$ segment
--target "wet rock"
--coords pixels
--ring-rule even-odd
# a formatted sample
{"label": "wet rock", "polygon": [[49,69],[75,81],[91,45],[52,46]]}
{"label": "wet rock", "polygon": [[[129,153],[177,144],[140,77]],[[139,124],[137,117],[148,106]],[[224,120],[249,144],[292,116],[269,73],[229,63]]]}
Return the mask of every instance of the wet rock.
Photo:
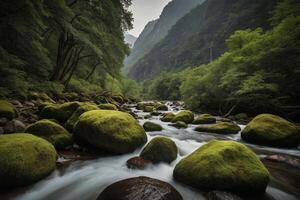
{"label": "wet rock", "polygon": [[234,116],[235,120],[240,121],[248,121],[249,118],[247,114],[245,113],[240,113]]}
{"label": "wet rock", "polygon": [[177,121],[176,123],[172,124],[171,125],[177,128],[187,128],[188,126],[185,122],[181,121]]}
{"label": "wet rock", "polygon": [[167,106],[164,104],[160,104],[156,106],[156,110],[161,111],[168,111],[168,106]]}
{"label": "wet rock", "polygon": [[209,114],[203,114],[199,116],[200,117],[195,118],[193,122],[191,123],[196,124],[211,124],[216,123],[216,118]]}
{"label": "wet rock", "polygon": [[237,134],[241,129],[237,124],[229,122],[218,122],[217,124],[209,125],[201,125],[195,128],[195,131],[202,132],[206,132],[220,134]]}
{"label": "wet rock", "polygon": [[126,164],[128,168],[133,169],[144,169],[152,163],[152,162],[141,157],[132,157],[134,158],[129,158],[131,159],[127,160]]}
{"label": "wet rock", "polygon": [[106,110],[118,110],[117,106],[113,104],[111,104],[107,103],[109,104],[100,104],[97,106],[101,109]]}
{"label": "wet rock", "polygon": [[161,121],[166,122],[171,122],[175,116],[175,114],[171,112],[170,112],[163,114],[163,117],[161,119]]}
{"label": "wet rock", "polygon": [[23,124],[24,123],[18,120],[14,119],[10,121],[9,121],[4,125],[3,129],[5,133],[19,133],[24,132],[25,128],[25,125]]}
{"label": "wet rock", "polygon": [[34,107],[36,105],[34,103],[29,101],[25,101],[24,104],[25,106]]}
{"label": "wet rock", "polygon": [[263,159],[275,162],[279,162],[287,164],[293,167],[298,168],[300,169],[300,159],[294,158],[288,156],[278,155],[271,155],[267,156]]}
{"label": "wet rock", "polygon": [[152,106],[145,106],[143,109],[144,112],[152,112],[154,109],[154,107]]}
{"label": "wet rock", "polygon": [[215,190],[216,191],[212,191],[207,194],[207,199],[210,200],[241,200],[243,199],[238,196],[234,194],[227,192]]}
{"label": "wet rock", "polygon": [[169,184],[165,182],[155,179],[147,177],[134,177],[136,178],[131,178],[120,181],[113,184],[104,189],[104,191],[98,196],[97,200],[181,200],[183,199],[179,192],[175,188]]}
{"label": "wet rock", "polygon": [[17,108],[22,108],[23,106],[21,102],[17,100],[12,100],[11,103]]}
{"label": "wet rock", "polygon": [[153,117],[150,115],[146,115],[145,114],[144,119],[151,119]]}
{"label": "wet rock", "polygon": [[175,116],[172,120],[172,122],[182,121],[186,123],[187,124],[192,123],[194,119],[194,115],[191,111],[185,110],[183,110],[181,111],[175,115]]}
{"label": "wet rock", "polygon": [[150,113],[152,116],[158,116],[162,114],[161,112],[154,111]]}
{"label": "wet rock", "polygon": [[223,122],[232,122],[232,120],[227,118],[218,118],[218,121]]}
{"label": "wet rock", "polygon": [[159,124],[154,123],[149,121],[145,122],[143,125],[143,129],[144,127],[145,131],[150,131],[148,132],[155,131],[161,131],[163,129],[161,125]]}
{"label": "wet rock", "polygon": [[1,118],[0,119],[0,126],[4,126],[9,120],[7,118],[3,117]]}
{"label": "wet rock", "polygon": [[257,144],[261,144],[273,146],[286,147],[297,147],[300,142],[300,132],[296,125],[278,116],[269,114],[262,114],[257,116],[251,121],[247,125],[241,134],[242,139],[249,142]]}
{"label": "wet rock", "polygon": [[176,166],[173,172],[173,175],[175,179],[188,185],[204,190],[213,190],[217,189],[241,194],[254,195],[262,194],[264,193],[269,181],[269,172],[258,158],[254,152],[244,145],[240,143],[232,141],[218,141],[214,140],[204,145],[180,161]]}

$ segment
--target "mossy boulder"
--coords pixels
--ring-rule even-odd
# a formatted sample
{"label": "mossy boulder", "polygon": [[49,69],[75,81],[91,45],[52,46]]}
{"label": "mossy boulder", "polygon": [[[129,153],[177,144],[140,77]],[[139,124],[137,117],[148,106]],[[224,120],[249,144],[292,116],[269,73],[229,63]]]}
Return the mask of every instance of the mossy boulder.
{"label": "mossy boulder", "polygon": [[187,128],[188,126],[185,122],[181,121],[178,121],[175,123],[171,125],[177,128]]}
{"label": "mossy boulder", "polygon": [[108,110],[94,110],[83,113],[80,117],[74,129],[74,136],[77,141],[81,142],[86,143],[92,146],[105,151],[116,154],[121,154],[128,153],[133,151],[140,146],[147,142],[147,137],[145,132],[142,126],[140,126],[137,120],[129,114],[124,112]]}
{"label": "mossy boulder", "polygon": [[148,132],[155,131],[161,131],[163,129],[161,125],[148,121],[143,124],[143,129],[144,127],[145,131],[150,131]]}
{"label": "mossy boulder", "polygon": [[168,111],[168,106],[164,104],[159,104],[156,106],[156,110],[161,111]]}
{"label": "mossy boulder", "polygon": [[211,141],[198,149],[180,161],[176,166],[173,172],[173,175],[175,179],[188,185],[204,190],[223,190],[237,193],[253,195],[264,193],[269,181],[269,173],[268,171],[258,158],[254,152],[244,145],[233,141]]}
{"label": "mossy boulder", "polygon": [[259,144],[263,144],[272,146],[287,147],[297,147],[300,142],[300,132],[296,125],[278,116],[269,114],[262,114],[257,116],[251,121],[247,125],[244,129],[241,134],[242,139],[249,142]]}
{"label": "mossy boulder", "polygon": [[72,136],[65,128],[51,120],[44,119],[39,121],[38,121],[28,126],[25,130],[26,133],[29,133],[40,137],[46,140],[55,146],[56,149],[61,149],[66,147],[72,144]]}
{"label": "mossy boulder", "polygon": [[43,107],[39,115],[40,118],[43,119],[55,119],[61,123],[62,124],[64,124],[72,115],[81,104],[80,102],[67,102],[69,103],[57,104],[49,104]]}
{"label": "mossy boulder", "polygon": [[52,99],[45,93],[34,92],[30,92],[28,96],[28,99],[31,100],[37,100],[45,102],[54,103],[56,102]]}
{"label": "mossy boulder", "polygon": [[67,121],[65,124],[66,129],[70,131],[71,132],[72,132],[81,114],[83,114],[85,112],[93,110],[99,110],[98,106],[94,105],[95,104],[86,103],[82,105],[77,108],[76,110]]}
{"label": "mossy boulder", "polygon": [[161,119],[161,121],[166,122],[171,122],[175,116],[175,114],[171,112],[170,112],[163,114],[163,117]]}
{"label": "mossy boulder", "polygon": [[154,107],[149,105],[150,106],[146,105],[148,106],[144,106],[143,111],[146,112],[152,112],[154,109]]}
{"label": "mossy boulder", "polygon": [[203,114],[199,116],[194,119],[193,124],[211,124],[216,123],[216,118],[209,114]]}
{"label": "mossy boulder", "polygon": [[27,185],[35,182],[43,178],[49,174],[55,169],[56,165],[56,161],[57,157],[55,149],[52,144],[43,139],[30,134],[19,133],[17,134],[0,135],[0,188],[12,188]]}
{"label": "mossy boulder", "polygon": [[184,111],[181,111],[175,115],[175,116],[172,120],[172,122],[181,121],[185,122],[187,124],[192,123],[194,119],[194,115],[193,112],[186,110],[182,110]]}
{"label": "mossy boulder", "polygon": [[113,104],[108,103],[106,104],[100,104],[97,106],[101,109],[106,110],[118,110],[117,106]]}
{"label": "mossy boulder", "polygon": [[142,151],[140,155],[140,157],[141,157],[154,163],[163,162],[170,163],[176,159],[177,157],[177,147],[175,143],[170,139],[165,137],[156,137],[150,141]]}
{"label": "mossy boulder", "polygon": [[237,124],[229,122],[217,122],[219,123],[208,125],[201,125],[195,128],[195,131],[201,132],[205,132],[221,134],[237,134],[241,129]]}
{"label": "mossy boulder", "polygon": [[0,100],[0,118],[4,117],[10,120],[14,118],[18,117],[18,113],[14,105],[9,102],[5,100]]}

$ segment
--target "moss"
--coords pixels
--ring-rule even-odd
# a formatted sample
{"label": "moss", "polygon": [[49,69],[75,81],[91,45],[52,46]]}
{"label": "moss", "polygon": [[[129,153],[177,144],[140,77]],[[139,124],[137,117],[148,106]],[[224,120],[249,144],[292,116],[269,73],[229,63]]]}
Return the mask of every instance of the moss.
{"label": "moss", "polygon": [[161,111],[168,111],[168,106],[164,104],[158,104],[155,108],[156,110]]}
{"label": "moss", "polygon": [[267,170],[257,157],[257,155],[244,145],[233,141],[212,141],[196,150],[178,163],[173,171],[173,175],[176,180],[197,188],[207,190],[222,190],[253,195],[264,193],[269,180],[269,174]]}
{"label": "moss", "polygon": [[3,117],[4,117],[10,120],[14,118],[18,117],[18,113],[15,107],[9,102],[4,100],[0,100],[0,118]]}
{"label": "moss", "polygon": [[269,114],[262,114],[257,116],[251,121],[247,125],[241,134],[242,139],[253,143],[262,144],[273,146],[290,147],[297,147],[300,142],[300,132],[294,124],[278,116]]}
{"label": "moss", "polygon": [[167,112],[169,113],[165,113],[161,119],[161,121],[167,122],[171,122],[175,116],[175,114],[171,112]]}
{"label": "moss", "polygon": [[145,131],[161,131],[163,129],[161,125],[148,121],[143,124],[143,129],[144,127]]}
{"label": "moss", "polygon": [[100,104],[97,106],[101,109],[106,110],[118,110],[117,106],[113,104],[108,103],[106,104]]}
{"label": "moss", "polygon": [[152,112],[154,109],[154,107],[152,106],[145,106],[143,109],[144,112]]}
{"label": "moss", "polygon": [[241,129],[237,124],[229,122],[218,122],[217,124],[207,125],[201,125],[195,128],[196,131],[201,132],[207,132],[221,134],[237,134]]}
{"label": "moss", "polygon": [[194,114],[190,111],[186,110],[182,110],[184,111],[181,111],[175,115],[175,116],[172,120],[172,122],[181,121],[182,121],[188,124],[193,122],[194,118]]}
{"label": "moss", "polygon": [[40,118],[43,119],[55,119],[61,123],[62,124],[64,124],[71,116],[81,104],[80,102],[67,102],[69,103],[57,104],[49,104],[44,107],[41,111],[39,115]]}
{"label": "moss", "polygon": [[201,115],[195,119],[194,118],[193,124],[211,124],[216,123],[216,118],[209,114],[203,114]]}
{"label": "moss", "polygon": [[188,126],[185,122],[181,121],[178,121],[174,124],[173,125],[174,127],[181,128],[187,128]]}
{"label": "moss", "polygon": [[72,132],[81,114],[83,114],[85,112],[93,110],[99,110],[99,109],[96,105],[88,103],[86,103],[82,105],[77,108],[76,110],[67,121],[65,124],[66,129],[70,131],[71,132]]}
{"label": "moss", "polygon": [[72,144],[72,137],[71,135],[65,128],[58,124],[50,120],[45,119],[35,122],[36,123],[30,125],[26,128],[25,132],[28,133],[41,137],[48,141],[55,146],[56,149],[61,149],[66,147]]}
{"label": "moss", "polygon": [[50,143],[43,139],[29,134],[20,133],[18,134],[1,135],[0,138],[0,187],[3,188],[15,188],[14,187],[27,185],[35,182],[43,178],[49,174],[55,169],[56,165],[56,152],[54,148]]}
{"label": "moss", "polygon": [[142,151],[140,155],[140,157],[144,158],[144,159],[152,161],[153,163],[164,162],[170,163],[171,162],[177,158],[177,147],[175,143],[170,139],[165,137],[156,137],[150,141]]}
{"label": "moss", "polygon": [[75,139],[82,142],[87,143],[92,146],[112,153],[119,154],[128,153],[133,151],[147,141],[147,137],[143,127],[140,126],[137,120],[136,120],[129,114],[124,112],[108,110],[96,110],[92,111],[88,111],[81,115],[74,129],[74,135]]}
{"label": "moss", "polygon": [[112,96],[112,98],[113,99],[117,102],[122,104],[123,103],[125,102],[124,97],[120,95],[116,95]]}
{"label": "moss", "polygon": [[237,120],[243,120],[241,121],[248,119],[248,115],[245,113],[240,113],[236,115],[233,117]]}
{"label": "moss", "polygon": [[46,93],[30,92],[28,96],[29,100],[38,100],[46,102],[55,103],[55,101],[49,97]]}

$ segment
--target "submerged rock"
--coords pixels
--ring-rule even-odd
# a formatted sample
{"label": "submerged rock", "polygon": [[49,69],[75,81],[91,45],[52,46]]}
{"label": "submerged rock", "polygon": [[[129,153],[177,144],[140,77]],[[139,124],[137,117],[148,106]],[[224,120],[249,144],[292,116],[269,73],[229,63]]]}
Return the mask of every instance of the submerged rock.
{"label": "submerged rock", "polygon": [[161,119],[161,121],[166,122],[171,122],[175,116],[175,114],[171,112],[170,112],[163,114],[163,117]]}
{"label": "submerged rock", "polygon": [[156,137],[150,141],[142,151],[140,155],[140,157],[141,157],[154,163],[163,162],[170,163],[176,159],[177,157],[177,152],[178,152],[176,144],[170,139],[165,137]]}
{"label": "submerged rock", "polygon": [[247,125],[241,134],[242,139],[249,142],[259,144],[263,144],[272,146],[289,147],[297,147],[300,142],[300,132],[298,128],[292,123],[278,116],[269,114],[262,114],[257,116],[251,121]]}
{"label": "submerged rock", "polygon": [[237,124],[229,122],[218,122],[217,124],[207,125],[201,125],[195,128],[195,131],[202,132],[207,132],[221,134],[237,134],[241,129]]}
{"label": "submerged rock", "polygon": [[8,119],[11,120],[14,118],[18,117],[18,113],[16,109],[13,104],[12,104],[9,102],[5,100],[0,100],[0,118],[2,118],[3,117]]}
{"label": "submerged rock", "polygon": [[216,118],[209,114],[203,114],[198,117],[194,119],[193,124],[211,124],[216,123]]}
{"label": "submerged rock", "polygon": [[180,161],[176,166],[173,172],[173,175],[175,179],[188,185],[204,190],[222,190],[229,191],[240,194],[257,195],[265,192],[265,190],[269,181],[269,172],[257,157],[256,154],[244,145],[233,141],[211,141],[198,149]]}
{"label": "submerged rock", "polygon": [[100,104],[97,106],[101,109],[106,110],[118,110],[117,106],[113,104],[108,103],[106,104]]}
{"label": "submerged rock", "polygon": [[28,126],[24,132],[29,133],[40,137],[43,138],[55,146],[56,149],[62,149],[68,146],[69,146],[73,143],[72,136],[65,128],[51,120],[44,119],[36,122],[35,123]]}
{"label": "submerged rock", "polygon": [[144,127],[145,131],[150,131],[148,132],[155,131],[161,131],[163,129],[161,125],[159,124],[154,123],[149,121],[145,122],[143,125],[143,129]]}
{"label": "submerged rock", "polygon": [[98,196],[97,200],[181,200],[183,199],[179,192],[172,186],[168,183],[155,179],[147,177],[134,177],[136,178],[131,178],[120,181],[113,184],[104,189],[104,191]]}
{"label": "submerged rock", "polygon": [[108,110],[94,110],[83,113],[80,117],[74,129],[74,136],[76,140],[111,153],[120,154],[128,153],[133,151],[140,146],[147,142],[147,137],[145,132],[142,126],[140,126],[136,119],[135,119],[129,114],[124,112]]}
{"label": "submerged rock", "polygon": [[175,115],[175,116],[172,120],[172,122],[182,121],[186,123],[187,124],[192,123],[194,119],[194,115],[191,111],[185,110],[183,110],[181,111]]}
{"label": "submerged rock", "polygon": [[17,134],[0,135],[0,188],[12,188],[27,185],[35,182],[43,178],[49,174],[55,169],[56,165],[56,159],[57,157],[55,149],[50,143],[43,139],[29,134],[21,133]]}
{"label": "submerged rock", "polygon": [[139,156],[131,158],[128,160],[127,160],[126,164],[128,168],[133,169],[144,169],[149,165],[152,163],[152,162],[141,157],[137,157]]}

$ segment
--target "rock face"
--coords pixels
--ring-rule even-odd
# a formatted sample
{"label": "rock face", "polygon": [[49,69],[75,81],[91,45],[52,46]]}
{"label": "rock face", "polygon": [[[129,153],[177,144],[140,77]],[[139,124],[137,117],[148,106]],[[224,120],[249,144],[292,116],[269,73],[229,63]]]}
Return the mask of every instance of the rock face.
{"label": "rock face", "polygon": [[165,113],[161,119],[161,121],[166,122],[171,122],[175,116],[175,114],[170,112],[166,113]]}
{"label": "rock face", "polygon": [[29,134],[19,133],[21,134],[16,134],[0,135],[0,188],[11,188],[19,186],[27,185],[35,182],[41,179],[51,173],[55,169],[56,165],[56,157],[57,159],[55,148],[50,143],[43,139]]}
{"label": "rock face", "polygon": [[201,132],[207,132],[221,134],[237,134],[241,129],[237,124],[229,122],[218,122],[220,123],[209,125],[201,125],[195,128],[196,131]]}
{"label": "rock face", "polygon": [[187,124],[192,123],[194,119],[194,114],[190,111],[186,110],[182,110],[184,111],[181,111],[175,115],[175,116],[172,120],[172,122],[182,121],[186,123]]}
{"label": "rock face", "polygon": [[134,158],[129,158],[131,159],[127,160],[126,164],[128,168],[133,169],[145,169],[150,163],[151,165],[151,161],[146,160],[140,157],[132,157]]}
{"label": "rock face", "polygon": [[118,110],[117,106],[113,104],[107,103],[109,104],[100,104],[99,107],[100,109],[107,110]]}
{"label": "rock face", "polygon": [[97,200],[181,200],[183,199],[179,192],[175,188],[169,184],[165,182],[159,180],[146,177],[136,177],[134,178],[126,179],[115,183],[105,188],[103,192],[98,196]]}
{"label": "rock face", "polygon": [[124,112],[108,110],[95,110],[93,111],[88,111],[81,115],[74,129],[74,136],[76,140],[86,143],[92,146],[103,150],[111,153],[120,154],[128,153],[134,151],[138,147],[146,143],[148,139],[144,130],[133,117],[129,114]]}
{"label": "rock face", "polygon": [[177,158],[177,152],[178,152],[176,144],[170,139],[165,137],[156,137],[150,141],[142,151],[140,155],[140,157],[141,157],[154,163],[163,162],[170,163]]}
{"label": "rock face", "polygon": [[193,124],[211,124],[216,123],[216,118],[209,114],[204,114],[202,115],[201,115],[198,117],[194,119]]}
{"label": "rock face", "polygon": [[269,175],[268,171],[257,157],[256,154],[244,145],[237,142],[229,141],[212,141],[205,145],[204,145],[182,160],[177,164],[173,172],[173,175],[175,179],[188,185],[205,190],[223,190],[241,194],[256,195],[262,193],[264,193],[269,180]]}
{"label": "rock face", "polygon": [[251,121],[247,125],[241,134],[242,139],[249,142],[259,144],[263,144],[272,146],[289,147],[297,147],[300,142],[300,132],[294,124],[278,116],[269,114],[262,114],[257,116]]}
{"label": "rock face", "polygon": [[143,129],[144,127],[145,131],[161,131],[163,129],[161,125],[148,121],[143,124]]}
{"label": "rock face", "polygon": [[28,126],[24,132],[29,133],[40,137],[43,138],[55,146],[56,149],[61,149],[66,147],[72,144],[73,143],[71,134],[63,127],[60,125],[50,120],[45,119],[43,120],[37,121],[37,122]]}
{"label": "rock face", "polygon": [[0,118],[4,117],[10,120],[14,118],[18,117],[18,113],[16,109],[12,104],[7,101],[4,100],[0,100]]}

